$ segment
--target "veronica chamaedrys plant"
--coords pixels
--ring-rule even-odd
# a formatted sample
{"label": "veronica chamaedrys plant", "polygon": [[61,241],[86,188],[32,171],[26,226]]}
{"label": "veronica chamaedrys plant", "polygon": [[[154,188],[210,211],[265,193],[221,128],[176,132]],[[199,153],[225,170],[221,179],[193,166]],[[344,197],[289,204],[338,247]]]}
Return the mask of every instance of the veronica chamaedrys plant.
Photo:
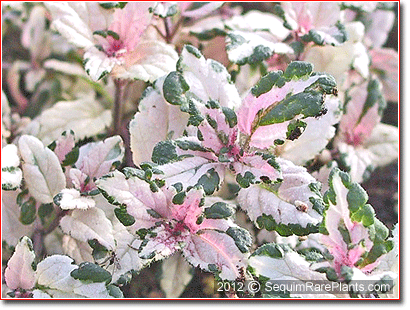
{"label": "veronica chamaedrys plant", "polygon": [[152,81],[173,69],[178,56],[172,47],[158,40],[151,39],[145,35],[153,15],[148,10],[152,4],[148,2],[134,2],[118,4],[89,2],[79,3],[50,2],[45,4],[52,14],[53,21],[52,25],[68,40],[77,47],[84,49],[84,66],[86,71],[95,82],[110,73],[113,77],[123,79],[137,79],[147,81]]}
{"label": "veronica chamaedrys plant", "polygon": [[126,168],[123,173],[116,171],[99,179],[96,185],[110,203],[116,205],[115,214],[122,224],[126,226],[128,231],[140,237],[142,242],[139,248],[133,248],[141,259],[158,260],[171,255],[176,251],[181,250],[188,262],[205,270],[214,272],[223,279],[234,280],[240,276],[240,271],[246,268],[246,256],[252,241],[248,232],[234,224],[230,218],[233,213],[232,207],[223,202],[217,202],[210,206],[204,206],[204,190],[200,187],[195,187],[186,191],[182,189],[182,184],[178,183],[173,186],[166,186],[164,180],[152,179],[153,169],[145,165],[145,170]]}

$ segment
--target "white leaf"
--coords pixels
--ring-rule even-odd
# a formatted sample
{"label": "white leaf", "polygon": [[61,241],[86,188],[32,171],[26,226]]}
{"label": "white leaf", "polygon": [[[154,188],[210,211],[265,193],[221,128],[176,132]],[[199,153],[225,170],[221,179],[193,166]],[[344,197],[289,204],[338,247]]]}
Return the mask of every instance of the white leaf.
{"label": "white leaf", "polygon": [[6,283],[9,288],[14,289],[20,288],[28,290],[34,287],[35,281],[35,273],[32,267],[35,259],[35,256],[32,243],[30,239],[25,236],[19,242],[16,246],[14,253],[8,262],[7,267],[4,274]]}
{"label": "white leaf", "polygon": [[104,30],[108,28],[113,18],[114,9],[104,9],[96,2],[48,2],[44,4],[50,11],[53,19],[52,26],[60,32],[60,34],[78,47],[83,48],[87,48],[94,45],[93,32],[97,30]]}
{"label": "white leaf", "polygon": [[[233,31],[228,33],[227,39],[227,45],[226,47],[229,60],[235,63],[241,64],[257,62],[264,60],[270,57],[273,53],[280,54],[284,54],[293,53],[294,51],[289,45],[279,42],[275,42],[274,38],[268,38],[273,36],[266,32],[254,33],[255,32]],[[260,51],[263,47],[263,53]],[[251,59],[255,57],[255,60]]]}
{"label": "white leaf", "polygon": [[22,174],[21,170],[18,166],[20,165],[20,159],[18,153],[17,147],[13,144],[9,144],[2,148],[1,155],[1,163],[2,171],[1,175],[2,189],[5,190],[16,190],[20,186],[22,178]]}
{"label": "white leaf", "polygon": [[163,97],[162,85],[164,79],[161,78],[155,82],[153,87],[148,90],[146,96],[142,98],[139,104],[139,112],[136,113],[133,119],[130,123],[131,149],[133,156],[133,162],[137,165],[143,162],[150,161],[153,149],[156,144],[169,138],[179,138],[182,134],[188,120],[189,115],[180,111],[179,106],[168,104]]}
{"label": "white leaf", "polygon": [[86,74],[82,66],[76,63],[72,63],[55,59],[48,59],[43,63],[43,67],[46,69],[50,69],[64,74],[77,76],[82,77],[86,77]]}
{"label": "white leaf", "polygon": [[193,93],[205,103],[211,100],[218,101],[221,106],[233,109],[240,105],[241,100],[235,85],[231,83],[231,76],[223,65],[211,59],[206,59],[201,55],[195,55],[192,53],[186,47],[182,50],[179,65],[181,67],[183,76],[187,83],[190,87],[189,91]]}
{"label": "white leaf", "polygon": [[58,159],[56,155],[48,148],[43,145],[40,140],[32,136],[24,135],[19,140],[19,148],[22,159],[24,161],[23,166],[24,178],[31,195],[37,200],[42,203],[53,203],[53,197],[63,189],[66,185],[66,180]]}
{"label": "white leaf", "polygon": [[[292,285],[297,284],[303,285],[307,281],[326,281],[326,276],[325,275],[315,271],[310,268],[310,264],[301,256],[286,246],[278,245],[272,243],[262,245],[249,259],[249,264],[255,271],[257,275],[266,277],[273,281],[292,281]],[[291,294],[291,297],[317,298],[321,296],[315,294],[310,295],[306,294],[300,295],[296,294]],[[331,295],[327,295],[326,297],[331,297]],[[325,291],[322,293],[326,295]]]}
{"label": "white leaf", "polygon": [[180,253],[176,253],[163,261],[161,266],[162,270],[161,278],[160,282],[161,288],[164,292],[167,298],[176,298],[180,296],[183,292],[188,283],[190,282],[193,276],[193,272],[192,268],[186,261]]}
{"label": "white leaf", "polygon": [[66,256],[58,255],[54,255],[46,258],[37,265],[36,276],[37,284],[46,287],[45,293],[54,297],[55,298],[79,298],[83,297],[90,298],[111,298],[104,283],[91,283],[87,284],[83,283],[79,280],[75,279],[69,274],[79,266],[72,264],[72,259]]}
{"label": "white leaf", "polygon": [[64,189],[58,194],[62,197],[61,198],[58,203],[62,210],[79,209],[84,210],[95,207],[95,202],[92,198],[88,197],[82,197],[79,191],[75,189]]}
{"label": "white leaf", "polygon": [[91,208],[87,210],[82,210],[76,209],[72,211],[71,215],[67,215],[62,218],[60,222],[60,226],[64,233],[65,233],[80,241],[84,242],[95,239],[103,246],[110,250],[114,248],[115,244],[112,225],[110,221],[105,216],[104,212],[98,208]]}
{"label": "white leaf", "polygon": [[337,142],[337,147],[339,151],[345,165],[350,168],[349,173],[353,182],[362,183],[367,176],[368,178],[368,173],[374,169],[372,159],[372,153],[368,150],[360,146],[356,148],[352,145],[342,142]]}
{"label": "white leaf", "polygon": [[68,255],[69,256],[74,259],[74,261],[78,264],[88,261],[88,262],[93,261],[92,250],[91,246],[86,242],[80,241],[68,235],[64,235],[62,239],[62,246],[64,254]]}
{"label": "white leaf", "polygon": [[71,152],[75,145],[75,138],[73,132],[65,132],[54,142],[56,142],[56,146],[54,150],[54,152],[57,156],[61,164],[64,160],[66,156],[69,152]]}
{"label": "white leaf", "polygon": [[307,125],[301,136],[294,141],[286,140],[284,145],[279,148],[279,155],[297,165],[304,165],[308,160],[312,159],[325,148],[328,143],[333,137],[335,134],[336,129],[333,125],[339,122],[341,116],[341,112],[339,108],[339,99],[331,97],[325,101],[325,105],[328,110],[326,114],[317,118],[306,118],[304,121]]}
{"label": "white leaf", "polygon": [[158,78],[176,69],[176,63],[178,59],[178,55],[172,46],[159,41],[144,41],[137,45],[134,52],[130,56],[130,61],[123,66],[115,67],[112,73],[114,77],[122,79],[141,80],[148,82],[152,82]]}
{"label": "white leaf", "polygon": [[44,144],[48,144],[58,139],[63,132],[71,130],[75,133],[77,139],[82,139],[93,136],[105,131],[110,125],[112,120],[111,111],[109,110],[105,110],[95,98],[93,93],[86,95],[82,95],[80,99],[73,101],[62,101],[58,102],[52,107],[43,111],[39,117],[35,119],[39,124],[40,128],[37,136]]}
{"label": "white leaf", "polygon": [[252,185],[248,188],[239,190],[238,201],[242,209],[246,211],[250,219],[255,221],[266,216],[272,216],[272,219],[278,224],[282,224],[286,225],[293,224],[297,224],[304,228],[309,229],[309,226],[313,226],[319,224],[322,218],[320,214],[314,209],[310,198],[319,198],[317,194],[310,189],[310,184],[317,182],[303,167],[297,166],[286,160],[279,159],[277,160],[281,167],[283,181],[276,186],[272,186],[266,185],[262,186],[258,185]]}
{"label": "white leaf", "polygon": [[18,242],[21,237],[25,236],[30,236],[35,229],[34,225],[24,225],[20,222],[19,218],[20,214],[20,206],[16,202],[17,195],[21,193],[19,189],[15,191],[3,191],[1,196],[2,202],[2,210],[1,214],[2,220],[1,229],[2,227],[2,232],[1,236],[3,241],[5,241],[8,245],[13,246]]}
{"label": "white leaf", "polygon": [[399,132],[397,127],[381,123],[378,123],[373,130],[369,139],[365,142],[364,147],[372,153],[372,160],[373,166],[378,167],[387,165],[397,159],[399,151]]}

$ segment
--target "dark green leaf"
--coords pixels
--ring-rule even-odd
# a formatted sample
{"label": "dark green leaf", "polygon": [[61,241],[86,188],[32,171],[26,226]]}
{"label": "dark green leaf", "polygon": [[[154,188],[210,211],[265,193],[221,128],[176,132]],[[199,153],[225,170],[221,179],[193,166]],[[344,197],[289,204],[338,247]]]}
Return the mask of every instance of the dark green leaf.
{"label": "dark green leaf", "polygon": [[111,281],[112,277],[110,273],[98,265],[93,263],[88,262],[84,262],[80,264],[78,269],[73,269],[75,270],[71,271],[70,276],[74,278],[83,282],[91,282],[95,283],[106,282],[107,284]]}

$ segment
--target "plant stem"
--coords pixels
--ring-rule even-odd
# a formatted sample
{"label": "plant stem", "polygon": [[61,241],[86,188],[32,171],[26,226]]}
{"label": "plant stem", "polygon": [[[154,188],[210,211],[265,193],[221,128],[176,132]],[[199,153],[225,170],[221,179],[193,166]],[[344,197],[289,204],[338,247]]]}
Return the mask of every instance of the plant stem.
{"label": "plant stem", "polygon": [[122,115],[122,107],[121,103],[123,95],[124,85],[123,81],[119,79],[115,79],[117,80],[114,80],[115,86],[115,90],[114,107],[112,116],[113,120],[113,130],[112,134],[115,135],[120,135],[121,131]]}
{"label": "plant stem", "polygon": [[165,33],[165,37],[166,43],[170,44],[172,40],[173,34],[171,28],[172,28],[170,19],[168,18],[170,17],[165,17],[164,19]]}

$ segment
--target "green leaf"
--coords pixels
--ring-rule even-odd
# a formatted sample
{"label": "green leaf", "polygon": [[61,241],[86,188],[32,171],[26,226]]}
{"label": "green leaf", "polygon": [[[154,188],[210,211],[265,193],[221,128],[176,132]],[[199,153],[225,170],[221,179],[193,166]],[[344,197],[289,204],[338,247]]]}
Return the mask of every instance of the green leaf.
{"label": "green leaf", "polygon": [[301,225],[292,223],[287,225],[282,223],[278,224],[275,220],[272,215],[263,214],[256,219],[256,223],[259,229],[265,229],[269,231],[275,231],[282,236],[289,236],[294,235],[303,236],[319,232],[319,225],[314,225],[310,223],[307,224],[306,227],[302,227]]}
{"label": "green leaf", "polygon": [[376,103],[379,106],[378,111],[379,115],[382,115],[384,110],[386,106],[386,102],[383,95],[381,91],[381,83],[376,79],[374,79],[369,81],[367,88],[367,97],[360,116],[356,124],[360,123],[361,119],[365,116],[369,109],[373,107]]}
{"label": "green leaf", "polygon": [[98,265],[93,263],[88,262],[84,262],[80,264],[78,269],[73,269],[75,270],[71,271],[70,276],[74,278],[83,282],[91,282],[95,283],[104,282],[108,283],[111,282],[112,277],[110,273],[111,272],[109,272]]}
{"label": "green leaf", "polygon": [[263,94],[269,92],[278,80],[283,74],[283,72],[279,70],[280,71],[274,71],[270,72],[261,78],[258,82],[251,90],[252,94],[256,97],[258,97]]}
{"label": "green leaf", "polygon": [[302,115],[306,118],[316,116],[320,114],[323,108],[324,99],[322,94],[320,92],[311,90],[304,92],[298,93],[287,98],[281,101],[275,105],[269,110],[267,114],[262,117],[259,121],[258,126],[264,126],[269,125],[277,123],[281,123],[286,121],[291,120],[298,115]]}
{"label": "green leaf", "polygon": [[256,179],[254,175],[249,171],[246,171],[243,177],[241,174],[237,174],[236,176],[236,180],[239,185],[243,188],[248,188],[250,185],[255,183]]}
{"label": "green leaf", "polygon": [[62,163],[62,166],[72,166],[77,162],[79,155],[79,149],[78,147],[74,147],[70,152],[66,154],[64,159]]}
{"label": "green leaf", "polygon": [[306,76],[310,75],[313,71],[313,66],[311,63],[302,61],[294,61],[289,64],[284,73],[282,76],[288,80],[299,79]]}
{"label": "green leaf", "polygon": [[202,186],[206,194],[207,195],[211,195],[218,189],[219,189],[220,178],[218,174],[215,170],[214,168],[207,170],[207,173],[201,176],[196,185],[198,186]]}
{"label": "green leaf", "polygon": [[304,131],[307,125],[306,123],[298,119],[294,120],[293,120],[288,124],[287,129],[286,137],[287,139],[292,141],[295,140],[300,137],[300,136]]}
{"label": "green leaf", "polygon": [[188,100],[184,94],[189,90],[189,86],[180,72],[174,71],[167,75],[164,81],[163,88],[163,94],[166,101],[174,105],[178,105],[187,106],[188,104]]}
{"label": "green leaf", "polygon": [[242,253],[246,253],[250,251],[249,250],[252,244],[252,240],[251,236],[247,230],[240,227],[230,227],[226,232],[229,236],[233,238],[235,242],[235,244]]}
{"label": "green leaf", "polygon": [[92,253],[93,258],[96,260],[102,259],[103,258],[107,255],[108,251],[108,249],[99,243],[97,239],[92,239],[88,240],[88,243],[93,250]]}
{"label": "green leaf", "polygon": [[54,215],[55,217],[54,207],[52,203],[48,204],[41,204],[38,209],[38,215],[43,225],[45,225],[46,222],[50,221],[50,219],[55,218],[51,215]]}
{"label": "green leaf", "polygon": [[115,211],[114,212],[119,221],[125,226],[130,226],[134,224],[135,222],[135,221],[134,217],[127,213],[127,212],[126,208],[117,208],[113,210]]}
{"label": "green leaf", "polygon": [[231,217],[234,213],[234,212],[233,208],[228,205],[227,203],[223,202],[216,202],[209,207],[204,209],[204,214],[206,218],[211,219],[225,219]]}
{"label": "green leaf", "polygon": [[110,283],[107,287],[107,292],[108,290],[109,295],[115,298],[123,298],[124,296],[121,290],[118,286],[111,284]]}
{"label": "green leaf", "polygon": [[176,150],[176,146],[173,142],[169,141],[161,141],[154,147],[151,159],[154,163],[161,165],[169,163],[178,160],[178,155]]}
{"label": "green leaf", "polygon": [[280,259],[284,258],[284,257],[286,250],[285,246],[278,244],[273,243],[269,243],[263,245],[258,248],[252,253],[251,257],[256,256],[267,256],[276,259]]}
{"label": "green leaf", "polygon": [[236,126],[237,124],[237,116],[235,112],[231,109],[226,107],[222,107],[222,112],[224,113],[225,117],[226,120],[230,128],[232,128]]}
{"label": "green leaf", "polygon": [[34,198],[30,197],[28,201],[24,202],[21,206],[20,213],[20,219],[21,223],[25,225],[29,225],[33,223],[36,218],[36,202]]}
{"label": "green leaf", "polygon": [[184,202],[186,195],[186,193],[181,191],[172,198],[172,203],[178,205],[182,205]]}
{"label": "green leaf", "polygon": [[347,196],[347,200],[349,207],[350,212],[355,212],[364,206],[368,200],[368,196],[365,190],[357,183],[353,183],[349,189]]}

